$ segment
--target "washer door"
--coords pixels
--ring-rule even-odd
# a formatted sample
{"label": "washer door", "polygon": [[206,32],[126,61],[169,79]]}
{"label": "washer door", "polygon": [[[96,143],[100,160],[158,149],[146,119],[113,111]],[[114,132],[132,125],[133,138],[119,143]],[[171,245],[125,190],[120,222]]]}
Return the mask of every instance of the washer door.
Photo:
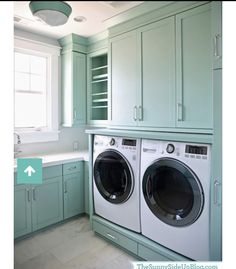
{"label": "washer door", "polygon": [[158,218],[165,223],[177,227],[190,225],[195,222],[200,215],[203,208],[204,200],[203,190],[198,179],[192,170],[185,164],[177,160],[169,158],[163,158],[158,160],[148,167],[144,173],[142,187],[145,200],[152,213]]}
{"label": "washer door", "polygon": [[127,160],[121,155],[115,151],[108,150],[98,155],[95,162],[94,167],[94,179],[98,190],[103,197],[108,201],[112,203],[117,204],[125,202],[130,196],[133,190],[133,180],[132,173]]}

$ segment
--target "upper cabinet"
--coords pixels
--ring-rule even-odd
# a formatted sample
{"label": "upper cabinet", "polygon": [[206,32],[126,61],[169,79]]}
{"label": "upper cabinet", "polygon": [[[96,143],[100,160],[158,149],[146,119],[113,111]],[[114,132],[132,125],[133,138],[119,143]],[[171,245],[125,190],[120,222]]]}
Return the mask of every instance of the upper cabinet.
{"label": "upper cabinet", "polygon": [[166,18],[112,38],[110,42],[111,68],[111,96],[112,100],[111,111],[111,124],[120,127],[129,127],[133,128],[142,127],[159,130],[188,131],[212,132],[212,56],[213,48],[211,36],[211,3],[194,8],[171,17]]}
{"label": "upper cabinet", "polygon": [[133,32],[126,33],[110,40],[111,69],[111,124],[121,126],[129,126],[136,125],[138,120],[138,108],[140,104],[140,85],[139,76],[140,68],[139,53],[137,39],[137,35],[136,31],[131,31]]}
{"label": "upper cabinet", "polygon": [[67,36],[59,41],[63,47],[61,59],[61,65],[62,87],[62,126],[68,127],[72,127],[77,126],[82,124],[86,124],[86,55],[81,47],[77,44],[73,44],[74,41],[78,41],[75,39],[75,35],[70,35],[71,39],[70,40]]}
{"label": "upper cabinet", "polygon": [[222,2],[220,1],[213,1],[211,2],[212,8],[212,22],[211,20],[212,26],[212,40],[214,48],[213,51],[213,69],[217,69],[222,68]]}
{"label": "upper cabinet", "polygon": [[176,122],[177,127],[191,128],[212,129],[212,104],[213,100],[212,79],[212,53],[211,30],[211,14],[210,3],[182,13],[176,16],[176,95],[177,105]]}
{"label": "upper cabinet", "polygon": [[152,24],[140,29],[139,35],[141,39],[141,70],[142,86],[141,101],[139,109],[139,125],[146,127],[174,127],[175,123],[175,30],[174,17],[171,17]]}

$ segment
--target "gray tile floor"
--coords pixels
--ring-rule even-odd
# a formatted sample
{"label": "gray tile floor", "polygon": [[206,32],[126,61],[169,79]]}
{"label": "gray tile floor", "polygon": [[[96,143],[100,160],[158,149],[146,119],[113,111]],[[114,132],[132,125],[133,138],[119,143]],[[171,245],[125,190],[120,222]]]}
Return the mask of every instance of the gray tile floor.
{"label": "gray tile floor", "polygon": [[94,234],[89,225],[89,221],[87,217],[79,217],[68,222],[41,232],[36,234],[31,237],[15,243],[14,254],[15,269],[96,269],[122,269],[132,269],[132,263],[135,259],[120,249],[110,244]]}

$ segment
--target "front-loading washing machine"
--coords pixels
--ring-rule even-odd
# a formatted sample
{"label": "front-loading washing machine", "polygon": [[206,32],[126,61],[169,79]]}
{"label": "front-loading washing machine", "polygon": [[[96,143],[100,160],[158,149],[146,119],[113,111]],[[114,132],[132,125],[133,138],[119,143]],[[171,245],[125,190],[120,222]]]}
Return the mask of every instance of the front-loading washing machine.
{"label": "front-loading washing machine", "polygon": [[140,139],[136,139],[117,137],[95,135],[94,139],[93,168],[93,187],[94,209],[96,214],[116,224],[136,232],[140,232],[140,219],[139,174],[140,152],[141,143]]}
{"label": "front-loading washing machine", "polygon": [[208,261],[210,258],[209,250],[210,220],[210,174],[211,152],[211,145],[204,144],[160,141],[155,140],[142,140],[141,151],[141,182],[140,186],[141,190],[141,233],[145,236],[166,247],[174,251],[191,259],[199,261]]}

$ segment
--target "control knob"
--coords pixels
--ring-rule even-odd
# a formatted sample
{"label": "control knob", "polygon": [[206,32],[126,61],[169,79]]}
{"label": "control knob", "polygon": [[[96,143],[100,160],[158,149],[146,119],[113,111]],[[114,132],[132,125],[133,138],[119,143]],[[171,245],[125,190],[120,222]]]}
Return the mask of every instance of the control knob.
{"label": "control knob", "polygon": [[109,143],[111,147],[112,146],[115,145],[116,142],[114,138],[112,138]]}
{"label": "control knob", "polygon": [[168,144],[166,149],[167,153],[171,154],[172,153],[175,151],[175,148],[173,144]]}

